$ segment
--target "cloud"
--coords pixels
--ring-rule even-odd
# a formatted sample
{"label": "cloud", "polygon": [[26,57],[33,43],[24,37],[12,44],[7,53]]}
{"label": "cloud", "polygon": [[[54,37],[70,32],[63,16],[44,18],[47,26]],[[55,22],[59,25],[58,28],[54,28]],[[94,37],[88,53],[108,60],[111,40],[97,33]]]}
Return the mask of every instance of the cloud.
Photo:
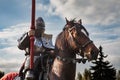
{"label": "cloud", "polygon": [[0,70],[4,71],[6,73],[16,71],[18,72],[20,68],[20,67],[22,64],[24,60],[25,56],[24,57],[24,52],[19,50],[15,48],[9,47],[9,49],[4,48],[3,51],[1,48],[0,51],[1,53],[0,54],[1,58],[0,56]]}
{"label": "cloud", "polygon": [[84,21],[88,24],[102,24],[106,25],[114,23],[119,23],[120,21],[120,10],[119,12],[120,5],[119,7],[120,1],[118,0],[107,0],[103,1],[99,0],[96,1],[92,0],[86,1],[88,0],[50,0],[51,5],[50,5],[53,11],[51,14],[52,14],[56,15],[55,14],[64,18],[64,17],[73,18],[80,18],[84,20],[86,20]]}
{"label": "cloud", "polygon": [[[4,44],[5,42],[10,44],[7,45],[12,44],[15,45],[13,44],[17,41],[17,37],[18,39],[25,31],[26,33],[29,28],[30,24],[28,23],[22,23],[20,24],[19,24],[5,28],[0,31],[0,39]],[[16,39],[16,40],[15,41],[15,39]],[[5,40],[5,41],[4,42],[4,40]]]}
{"label": "cloud", "polygon": [[[14,25],[16,26],[11,26],[2,30],[1,32],[0,30],[0,41],[2,41],[0,44],[2,47],[3,45],[6,46],[4,45],[8,46],[12,46],[17,44],[17,39],[25,32],[26,32],[27,29],[29,25],[28,23],[21,23],[23,24]],[[9,43],[9,44],[8,45],[8,43]]]}
{"label": "cloud", "polygon": [[120,43],[120,38],[116,40],[111,41],[113,40],[109,41],[107,41],[103,44],[104,50],[108,55],[111,54],[109,55],[119,56],[120,54],[119,55],[120,51],[119,53]]}
{"label": "cloud", "polygon": [[19,50],[17,47],[17,39],[28,29],[29,23],[23,23],[19,24],[16,25],[12,26],[11,26],[7,28],[2,29],[0,32],[0,56],[1,54],[0,61],[0,69],[6,72],[6,73],[9,72],[14,71],[18,71],[18,70],[24,59],[24,51]]}
{"label": "cloud", "polygon": [[8,38],[17,36],[22,33],[23,35],[23,30],[25,32],[28,28],[29,27],[29,23],[22,23],[20,24],[16,24],[18,25],[11,26],[7,28],[4,28],[0,33],[0,35],[1,33],[0,38]]}
{"label": "cloud", "polygon": [[[1,62],[0,65],[0,70],[4,71],[5,73],[12,72],[16,71],[17,73],[19,71],[21,64],[22,66],[23,59],[22,59],[18,57],[17,58],[13,57],[11,58],[4,59],[6,58],[0,58]],[[18,59],[19,59],[19,60],[18,61]]]}
{"label": "cloud", "polygon": [[42,10],[46,11],[48,8],[49,7],[40,3],[38,3],[36,7],[36,10],[44,11]]}

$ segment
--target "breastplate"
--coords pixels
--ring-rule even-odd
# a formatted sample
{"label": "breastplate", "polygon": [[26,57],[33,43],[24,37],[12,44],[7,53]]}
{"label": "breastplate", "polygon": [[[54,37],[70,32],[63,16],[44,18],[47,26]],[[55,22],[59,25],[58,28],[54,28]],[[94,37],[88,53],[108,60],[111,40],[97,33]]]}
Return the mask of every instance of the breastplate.
{"label": "breastplate", "polygon": [[[45,50],[45,48],[48,49],[54,49],[54,47],[52,43],[52,35],[49,35],[45,34],[40,38],[35,38],[34,45],[34,54],[36,55],[40,55],[41,52],[42,54]],[[29,50],[30,49],[27,50],[26,48],[27,53]],[[43,46],[44,46],[44,47],[43,48]]]}
{"label": "breastplate", "polygon": [[45,49],[43,47],[42,41],[39,39],[35,38],[34,45],[34,50],[35,54],[38,53],[36,54],[40,53],[39,54],[45,51]]}

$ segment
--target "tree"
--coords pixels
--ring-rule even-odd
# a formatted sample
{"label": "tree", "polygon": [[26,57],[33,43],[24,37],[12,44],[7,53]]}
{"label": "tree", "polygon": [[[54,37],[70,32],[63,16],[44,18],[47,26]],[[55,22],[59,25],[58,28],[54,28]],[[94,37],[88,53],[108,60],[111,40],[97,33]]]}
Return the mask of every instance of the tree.
{"label": "tree", "polygon": [[82,80],[82,76],[80,72],[77,74],[77,79],[75,80]]}
{"label": "tree", "polygon": [[0,71],[0,77],[1,79],[4,75],[4,72]]}
{"label": "tree", "polygon": [[90,70],[86,69],[85,68],[83,75],[84,80],[91,80],[91,74]]}
{"label": "tree", "polygon": [[100,47],[99,50],[100,48],[99,56],[97,60],[92,62],[94,65],[95,63],[95,66],[91,66],[90,71],[91,69],[91,77],[92,79],[90,80],[115,80],[116,78],[116,72],[115,68],[111,67],[114,65],[110,65],[110,62],[108,61],[104,61],[104,58],[108,57],[103,55],[105,54],[102,52],[102,48],[100,45]]}
{"label": "tree", "polygon": [[120,80],[120,70],[118,70],[116,78],[116,80]]}
{"label": "tree", "polygon": [[85,69],[83,73],[83,75],[79,72],[77,75],[77,79],[75,80],[91,80],[91,74],[90,70],[86,69]]}

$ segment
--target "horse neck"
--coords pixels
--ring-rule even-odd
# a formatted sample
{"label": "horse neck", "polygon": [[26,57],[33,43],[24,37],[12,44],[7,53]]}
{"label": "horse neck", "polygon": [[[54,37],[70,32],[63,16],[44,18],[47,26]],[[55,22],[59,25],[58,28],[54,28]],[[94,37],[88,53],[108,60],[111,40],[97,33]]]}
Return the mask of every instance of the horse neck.
{"label": "horse neck", "polygon": [[57,55],[65,58],[75,58],[76,57],[75,53],[70,51],[66,48],[65,50],[59,50],[57,53]]}
{"label": "horse neck", "polygon": [[57,55],[62,57],[66,57],[75,58],[76,56],[75,51],[73,51],[72,47],[69,45],[68,40],[67,40],[64,32],[60,33],[56,40],[55,49]]}

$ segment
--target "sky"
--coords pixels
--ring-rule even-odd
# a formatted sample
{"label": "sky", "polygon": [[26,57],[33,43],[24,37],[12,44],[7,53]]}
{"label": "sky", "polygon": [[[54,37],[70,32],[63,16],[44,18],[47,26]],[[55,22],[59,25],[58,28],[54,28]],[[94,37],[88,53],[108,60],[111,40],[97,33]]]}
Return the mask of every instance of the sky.
{"label": "sky", "polygon": [[[65,21],[65,17],[69,20],[76,18],[76,20],[82,19],[83,26],[86,28],[90,35],[90,39],[94,41],[94,44],[98,47],[101,45],[103,47],[103,51],[105,55],[109,55],[108,56],[105,60],[110,61],[110,63],[115,69],[120,70],[120,51],[119,53],[120,47],[120,0],[36,0],[36,18],[40,16],[42,16],[45,22],[46,26],[46,33],[51,34],[53,34],[53,45],[55,42],[55,40],[57,36],[62,30],[66,22]],[[13,72],[18,72],[20,67],[22,64],[25,58],[24,51],[18,49],[17,45],[18,45],[17,39],[21,37],[23,33],[27,32],[28,31],[30,27],[31,17],[31,1],[33,0],[0,0],[0,70],[6,72],[4,73]],[[91,65],[94,65],[89,62],[85,63],[87,64],[77,64],[77,72],[83,72],[84,68],[90,68]]]}

